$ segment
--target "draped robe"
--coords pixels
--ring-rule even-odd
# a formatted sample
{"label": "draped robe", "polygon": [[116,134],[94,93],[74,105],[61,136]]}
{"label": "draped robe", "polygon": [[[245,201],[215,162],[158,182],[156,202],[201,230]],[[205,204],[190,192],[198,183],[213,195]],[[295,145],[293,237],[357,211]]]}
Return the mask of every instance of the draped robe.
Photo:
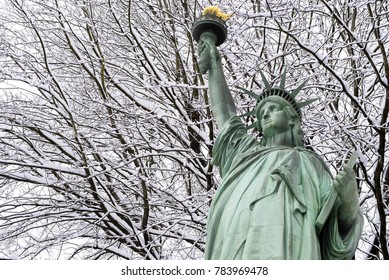
{"label": "draped robe", "polygon": [[222,182],[216,193],[211,205],[207,225],[206,259],[349,259],[353,256],[362,232],[363,219],[359,209],[354,225],[348,232],[340,235],[338,228],[337,212],[341,201],[337,200],[323,227],[317,228],[316,220],[332,190],[332,177],[327,167],[317,154],[302,147],[262,147],[258,141],[248,135],[239,118],[233,117],[222,130],[215,143],[213,164],[219,166]]}

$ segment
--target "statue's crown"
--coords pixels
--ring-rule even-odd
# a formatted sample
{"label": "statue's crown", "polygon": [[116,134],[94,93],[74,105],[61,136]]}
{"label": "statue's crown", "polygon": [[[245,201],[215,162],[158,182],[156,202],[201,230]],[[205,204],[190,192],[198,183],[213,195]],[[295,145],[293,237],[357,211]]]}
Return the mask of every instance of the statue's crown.
{"label": "statue's crown", "polygon": [[[239,87],[243,92],[247,94],[253,98],[257,101],[257,105],[255,109],[242,115],[243,116],[256,115],[256,111],[258,107],[261,103],[267,99],[272,96],[276,96],[281,98],[289,104],[296,112],[299,118],[301,119],[301,108],[306,106],[312,103],[318,99],[312,99],[305,101],[297,102],[295,98],[305,85],[307,81],[305,81],[300,85],[296,88],[290,91],[285,90],[286,74],[286,69],[283,73],[281,79],[280,86],[276,87],[272,87],[269,82],[266,78],[262,71],[259,70],[264,84],[265,85],[265,89],[262,93],[258,95],[251,91],[243,88]],[[250,125],[248,129],[252,128],[257,127],[257,121]]]}

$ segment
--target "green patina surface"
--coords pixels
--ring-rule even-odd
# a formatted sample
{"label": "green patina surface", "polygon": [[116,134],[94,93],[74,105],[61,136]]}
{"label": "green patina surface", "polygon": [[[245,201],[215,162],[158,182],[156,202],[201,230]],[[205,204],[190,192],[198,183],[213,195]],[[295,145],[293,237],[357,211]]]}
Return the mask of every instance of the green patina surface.
{"label": "green patina surface", "polygon": [[345,165],[339,173],[333,178],[324,162],[317,154],[304,148],[300,116],[296,109],[297,102],[292,105],[290,100],[277,93],[263,98],[257,107],[258,129],[264,134],[260,142],[247,134],[246,129],[237,115],[235,106],[224,76],[220,56],[213,36],[205,35],[199,40],[199,52],[202,73],[208,72],[211,104],[220,132],[215,144],[213,164],[219,166],[222,182],[212,202],[207,225],[206,259],[350,259],[354,255],[363,228],[363,219],[359,206],[355,175],[351,164]]}

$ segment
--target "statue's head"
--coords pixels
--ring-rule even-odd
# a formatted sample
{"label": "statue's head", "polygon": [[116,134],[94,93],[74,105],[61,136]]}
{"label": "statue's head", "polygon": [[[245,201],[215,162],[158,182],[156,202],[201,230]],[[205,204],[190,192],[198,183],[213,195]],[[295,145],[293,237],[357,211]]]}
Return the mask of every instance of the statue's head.
{"label": "statue's head", "polygon": [[271,87],[269,83],[264,76],[262,72],[260,72],[266,88],[262,94],[258,95],[243,89],[244,91],[257,100],[257,105],[254,111],[249,112],[257,117],[257,121],[253,124],[263,136],[261,141],[264,146],[268,139],[276,137],[284,137],[290,145],[297,146],[303,146],[303,132],[301,128],[301,108],[311,103],[316,100],[310,100],[298,103],[295,99],[296,96],[306,83],[304,83],[294,90],[290,92],[285,89],[285,72],[282,79],[280,87]]}
{"label": "statue's head", "polygon": [[[297,104],[288,101],[288,100],[278,95],[271,95],[264,98],[259,101],[255,111],[257,119],[257,130],[262,133],[263,136],[262,140],[262,144],[265,144],[268,139],[282,134],[286,138],[295,146],[303,146],[303,132],[301,128],[301,117],[299,108],[293,105]],[[280,89],[272,89],[273,91]]]}

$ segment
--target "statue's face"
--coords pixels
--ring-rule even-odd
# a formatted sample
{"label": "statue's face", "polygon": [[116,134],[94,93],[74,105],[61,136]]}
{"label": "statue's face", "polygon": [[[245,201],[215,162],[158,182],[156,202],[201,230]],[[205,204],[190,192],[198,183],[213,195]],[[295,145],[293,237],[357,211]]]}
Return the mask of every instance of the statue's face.
{"label": "statue's face", "polygon": [[288,131],[289,127],[289,119],[287,114],[282,105],[275,102],[269,101],[264,104],[259,113],[260,122],[263,134],[266,137],[271,137],[277,134],[282,133]]}

